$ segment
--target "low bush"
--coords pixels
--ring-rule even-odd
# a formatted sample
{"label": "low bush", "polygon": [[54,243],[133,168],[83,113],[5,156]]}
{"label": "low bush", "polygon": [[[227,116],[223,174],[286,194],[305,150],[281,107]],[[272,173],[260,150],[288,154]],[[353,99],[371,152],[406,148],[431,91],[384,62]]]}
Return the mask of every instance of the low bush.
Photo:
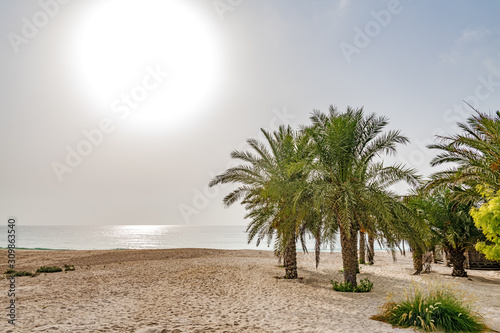
{"label": "low bush", "polygon": [[32,273],[27,271],[16,271],[12,269],[7,269],[4,274],[8,275],[10,277],[28,276],[33,276],[36,275]]}
{"label": "low bush", "polygon": [[61,272],[62,270],[62,268],[55,266],[43,266],[39,268],[38,268],[36,272],[37,273],[48,273]]}
{"label": "low bush", "polygon": [[13,274],[15,276],[33,276],[36,274],[26,271],[18,271]]}
{"label": "low bush", "polygon": [[373,283],[368,279],[363,279],[358,283],[357,287],[354,288],[351,283],[347,282],[343,282],[331,281],[333,289],[333,290],[343,292],[368,292],[372,290],[373,288]]}
{"label": "low bush", "polygon": [[390,294],[387,303],[382,306],[381,311],[378,315],[372,317],[372,319],[386,322],[394,326],[409,328],[409,327],[422,329],[427,332],[433,331],[456,332],[484,332],[487,328],[480,315],[475,311],[475,306],[470,296],[456,288],[434,282],[428,282],[425,289],[416,285],[411,288],[399,299],[394,301]]}

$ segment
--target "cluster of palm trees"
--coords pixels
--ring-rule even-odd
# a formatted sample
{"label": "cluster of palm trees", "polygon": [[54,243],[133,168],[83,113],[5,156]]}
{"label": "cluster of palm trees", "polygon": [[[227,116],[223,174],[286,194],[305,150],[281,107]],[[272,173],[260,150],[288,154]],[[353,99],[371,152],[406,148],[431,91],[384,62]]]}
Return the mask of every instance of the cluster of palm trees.
{"label": "cluster of palm trees", "polygon": [[[398,131],[383,131],[388,123],[387,118],[373,114],[365,114],[362,109],[347,108],[343,113],[331,106],[327,114],[315,110],[310,118],[311,124],[293,130],[290,126],[282,126],[275,132],[263,131],[265,142],[248,139],[249,151],[232,151],[231,157],[243,163],[215,177],[209,186],[231,182],[239,185],[222,200],[227,207],[240,200],[245,207],[250,221],[247,229],[249,242],[256,238],[257,246],[261,241],[274,242],[276,253],[283,258],[286,279],[297,278],[296,244],[300,240],[305,250],[305,238],[308,234],[315,239],[316,266],[319,262],[319,253],[322,246],[334,244],[338,232],[340,236],[345,282],[357,287],[356,276],[359,262],[364,262],[365,234],[369,237],[371,260],[373,260],[373,242],[375,238],[389,249],[396,249],[404,240],[412,248],[418,274],[421,270],[422,253],[439,246],[449,254],[454,267],[453,275],[466,276],[463,266],[464,251],[479,240],[484,240],[484,236],[474,224],[469,212],[472,207],[481,205],[485,200],[481,190],[496,193],[500,190],[500,112],[493,117],[476,111],[477,115],[471,117],[466,124],[458,123],[464,134],[440,138],[440,143],[428,147],[442,151],[431,163],[437,165],[452,162],[455,166],[432,175],[430,181],[424,182],[415,170],[401,164],[384,165],[383,155],[395,155],[397,145],[407,144],[409,140]],[[402,197],[391,191],[391,186],[402,181],[414,189],[410,195]],[[360,260],[358,261],[358,233],[360,237]]]}
{"label": "cluster of palm trees", "polygon": [[387,166],[382,163],[381,156],[385,154],[395,154],[397,144],[407,144],[408,140],[397,131],[383,131],[388,123],[387,119],[373,114],[365,115],[362,109],[348,108],[346,112],[341,113],[331,106],[328,115],[315,110],[311,117],[311,124],[297,130],[283,126],[273,133],[262,130],[267,142],[263,143],[253,139],[248,140],[251,151],[233,151],[231,157],[244,163],[239,166],[227,169],[223,174],[218,175],[210,182],[210,186],[225,183],[235,183],[240,185],[224,198],[224,204],[228,206],[240,200],[247,210],[249,241],[256,238],[258,244],[265,239],[270,243],[274,240],[275,250],[284,258],[285,278],[297,278],[296,244],[299,239],[303,242],[305,234],[314,236],[317,264],[321,246],[334,242],[336,233],[340,233],[344,280],[353,286],[357,285],[356,276],[358,268],[357,235],[360,230],[382,241],[390,248],[395,248],[404,238],[418,244],[417,236],[423,224],[390,188],[394,184],[403,181],[412,186],[419,186],[420,179],[415,170],[399,164]]}
{"label": "cluster of palm trees", "polygon": [[470,212],[473,206],[473,201],[461,202],[456,199],[456,192],[448,187],[435,189],[430,193],[426,193],[424,188],[419,192],[405,198],[405,202],[409,208],[413,209],[415,214],[424,221],[426,227],[420,235],[420,247],[413,251],[415,274],[420,274],[423,269],[422,254],[424,248],[436,254],[436,249],[444,251],[449,262],[453,268],[452,273],[453,276],[464,277],[468,276],[463,266],[466,259],[464,252],[472,248],[477,242],[484,239],[484,235],[475,225]]}
{"label": "cluster of palm trees", "polygon": [[[428,207],[420,212],[425,215],[433,237],[427,240],[432,244],[440,244],[450,257],[453,267],[453,276],[468,276],[462,266],[465,259],[463,252],[480,242],[478,249],[483,251],[491,259],[500,261],[500,227],[495,233],[490,233],[495,222],[493,218],[481,221],[473,220],[471,213],[490,201],[497,198],[500,188],[500,112],[498,111],[491,115],[474,110],[475,114],[469,117],[465,123],[457,123],[462,133],[449,136],[438,136],[439,143],[430,145],[429,149],[438,149],[441,153],[432,160],[431,165],[435,166],[447,163],[452,163],[452,168],[432,174],[430,181],[423,186],[417,199],[412,200],[420,201],[419,205]],[[499,206],[491,213],[500,214]]]}

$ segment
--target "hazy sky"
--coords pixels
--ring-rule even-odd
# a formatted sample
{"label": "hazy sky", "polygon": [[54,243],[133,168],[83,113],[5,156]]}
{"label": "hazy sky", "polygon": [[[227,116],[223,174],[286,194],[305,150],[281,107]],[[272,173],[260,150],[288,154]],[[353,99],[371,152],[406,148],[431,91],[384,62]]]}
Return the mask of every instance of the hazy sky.
{"label": "hazy sky", "polygon": [[482,111],[495,111],[500,105],[500,1],[402,1],[196,0],[68,0],[14,1],[0,0],[0,127],[0,160],[1,216],[17,216],[21,224],[243,224],[244,211],[239,204],[225,210],[220,202],[230,188],[207,190],[206,185],[214,175],[226,169],[231,151],[244,145],[246,138],[259,136],[259,128],[274,129],[281,124],[307,124],[312,109],[327,110],[331,103],[344,110],[348,105],[390,117],[390,129],[400,129],[413,143],[399,149],[399,156],[386,161],[410,164],[427,177],[432,171],[428,164],[434,153],[425,148],[436,134],[450,134],[456,131],[455,123],[466,119],[470,111],[463,103],[464,99]]}

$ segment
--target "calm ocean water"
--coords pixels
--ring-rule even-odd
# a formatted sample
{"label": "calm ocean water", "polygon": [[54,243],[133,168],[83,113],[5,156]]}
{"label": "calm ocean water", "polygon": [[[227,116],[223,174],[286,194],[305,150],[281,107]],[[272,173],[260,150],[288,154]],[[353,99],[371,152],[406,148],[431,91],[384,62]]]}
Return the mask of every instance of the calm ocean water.
{"label": "calm ocean water", "polygon": [[[209,226],[175,225],[116,225],[94,226],[34,226],[18,225],[16,235],[16,246],[20,248],[39,249],[64,249],[87,250],[122,249],[150,249],[189,248],[241,249],[256,249],[255,242],[247,245],[247,235],[245,231],[246,226]],[[6,248],[7,244],[7,226],[0,226],[0,247]],[[264,250],[269,248],[261,244],[259,248]]]}
{"label": "calm ocean water", "polygon": [[[183,225],[116,225],[94,226],[37,226],[17,225],[16,236],[16,248],[37,249],[97,250],[120,249],[158,249],[181,248],[197,248],[230,249],[234,250],[245,249],[273,250],[273,242],[269,248],[267,242],[263,242],[257,247],[254,240],[249,245],[247,241],[246,226],[205,226]],[[7,248],[7,226],[3,224],[0,228],[0,248]],[[307,240],[308,251],[314,251],[314,240]],[[338,239],[335,251],[340,250],[340,243]],[[302,251],[301,245],[297,243],[297,250]],[[375,249],[381,250],[376,242]]]}
{"label": "calm ocean water", "polygon": [[[273,245],[267,248],[267,242],[262,242],[257,248],[254,241],[248,245],[247,241],[246,226],[205,226],[183,225],[116,225],[94,226],[34,226],[18,225],[16,233],[16,247],[32,249],[59,249],[82,250],[131,249],[153,249],[186,248],[243,249],[273,250]],[[0,247],[5,248],[7,244],[7,226],[3,224],[0,228]],[[310,251],[315,248],[312,240],[307,244]]]}

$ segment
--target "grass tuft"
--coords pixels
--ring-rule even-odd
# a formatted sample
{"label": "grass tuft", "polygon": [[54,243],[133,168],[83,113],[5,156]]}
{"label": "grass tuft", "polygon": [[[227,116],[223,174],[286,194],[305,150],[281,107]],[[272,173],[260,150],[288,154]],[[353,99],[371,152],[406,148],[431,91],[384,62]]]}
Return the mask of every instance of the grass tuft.
{"label": "grass tuft", "polygon": [[37,274],[40,273],[48,273],[61,272],[62,270],[62,268],[55,266],[43,266],[39,268],[38,268],[36,272]]}
{"label": "grass tuft", "polygon": [[30,276],[35,276],[35,274],[27,271],[16,271],[12,269],[7,269],[4,274],[8,275],[10,277]]}
{"label": "grass tuft", "polygon": [[393,300],[392,294],[388,296],[388,302],[382,306],[379,314],[370,318],[372,319],[382,321],[398,327],[409,328],[409,327],[421,329],[427,332],[435,331],[454,332],[484,332],[487,328],[482,317],[475,309],[475,303],[469,295],[455,287],[435,282],[429,281],[422,287],[415,284],[408,290],[405,290],[404,296],[397,300]]}
{"label": "grass tuft", "polygon": [[363,279],[358,283],[357,287],[354,288],[350,282],[339,282],[331,280],[333,290],[343,292],[368,292],[372,290],[373,288],[373,283],[368,279]]}

